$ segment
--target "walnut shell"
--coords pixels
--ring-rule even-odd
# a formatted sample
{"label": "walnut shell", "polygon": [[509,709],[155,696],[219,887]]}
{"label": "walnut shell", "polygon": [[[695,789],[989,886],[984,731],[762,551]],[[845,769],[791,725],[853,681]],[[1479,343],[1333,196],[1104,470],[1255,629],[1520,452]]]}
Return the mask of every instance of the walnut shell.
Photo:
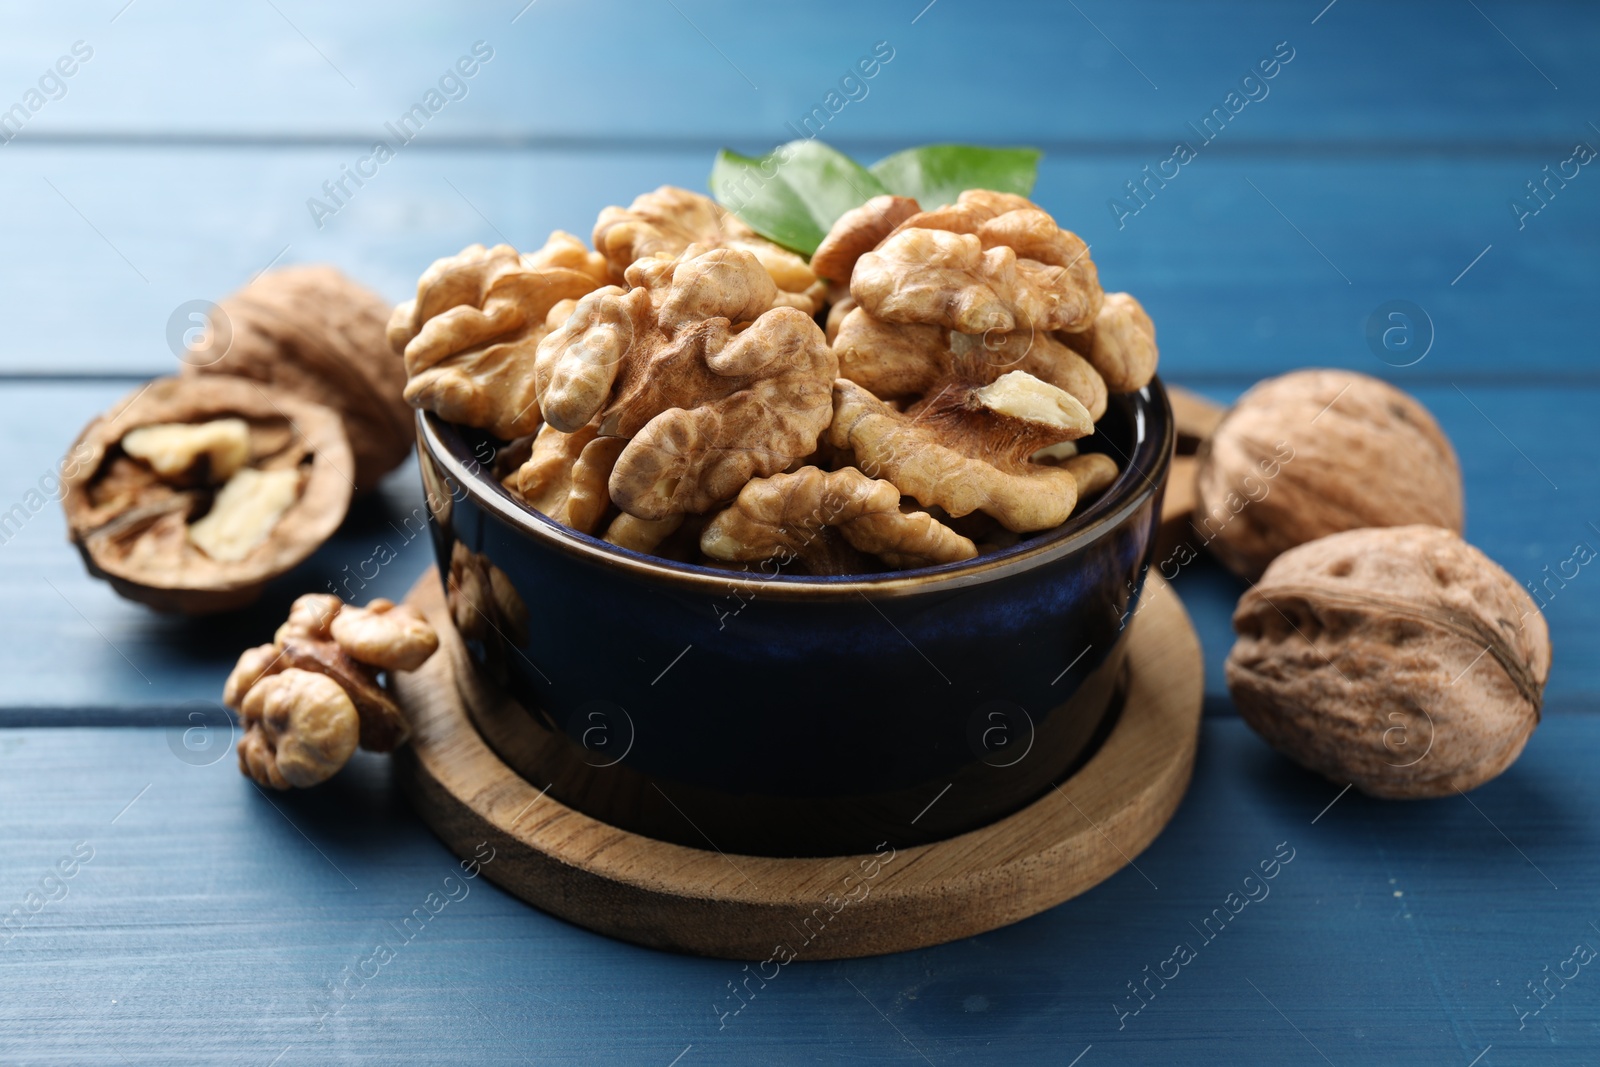
{"label": "walnut shell", "polygon": [[1195,531],[1231,570],[1254,581],[1277,555],[1297,545],[1343,530],[1422,523],[1461,532],[1464,523],[1462,477],[1453,447],[1427,410],[1408,394],[1372,377],[1341,370],[1302,370],[1262,382],[1250,390],[1231,409],[1202,448],[1196,483]]}
{"label": "walnut shell", "polygon": [[391,309],[386,300],[327,265],[305,265],[266,272],[219,303],[222,318],[200,348],[192,348],[183,361],[185,374],[225,374],[267,383],[337,411],[343,417],[355,464],[354,480],[360,493],[374,489],[383,475],[404,461],[414,442],[413,416],[402,395],[407,380],[404,366],[392,353],[385,332]]}
{"label": "walnut shell", "polygon": [[1498,775],[1518,757],[1537,722],[1552,655],[1547,626],[1533,601],[1511,576],[1450,530],[1414,525],[1341,532],[1289,550],[1271,563],[1260,583],[1242,597],[1232,620],[1238,637],[1225,665],[1227,681],[1241,716],[1276,749],[1310,769],[1376,797],[1433,798],[1473,788]]}
{"label": "walnut shell", "polygon": [[[235,609],[255,600],[269,580],[290,570],[326,541],[344,518],[352,493],[352,457],[341,418],[333,410],[255,381],[215,374],[157,379],[134,392],[85,428],[70,450],[62,500],[71,541],[78,546],[91,573],[110,582],[119,594],[164,611],[202,614]],[[200,546],[193,534],[204,510],[216,515],[227,487],[166,480],[120,447],[124,436],[140,427],[204,423],[221,419],[241,419],[249,425],[251,459],[232,479],[267,473],[280,477],[298,471],[292,497],[261,538],[237,556],[215,556]]]}

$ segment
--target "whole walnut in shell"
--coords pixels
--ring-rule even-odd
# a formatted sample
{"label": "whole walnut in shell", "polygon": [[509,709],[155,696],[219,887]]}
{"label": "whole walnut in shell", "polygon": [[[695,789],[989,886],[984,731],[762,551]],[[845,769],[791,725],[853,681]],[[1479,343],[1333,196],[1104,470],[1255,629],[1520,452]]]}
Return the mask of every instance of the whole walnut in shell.
{"label": "whole walnut in shell", "polygon": [[1481,552],[1444,528],[1415,525],[1337,533],[1289,550],[1274,560],[1259,583],[1241,598],[1233,620],[1238,637],[1226,663],[1227,682],[1242,717],[1275,748],[1314,771],[1379,797],[1422,798],[1468,790],[1498,775],[1517,758],[1538,720],[1552,653],[1545,619],[1522,587]]}
{"label": "whole walnut in shell", "polygon": [[345,605],[337,596],[309,593],[297,599],[272,643],[245,650],[224,685],[223,702],[238,712],[245,732],[237,748],[241,771],[264,786],[281,789],[314,785],[336,774],[357,748],[388,752],[409,738],[409,724],[378,678],[381,671],[415,670],[438,648],[437,634],[417,610],[378,597],[365,608]]}
{"label": "whole walnut in shell", "polygon": [[1427,410],[1406,393],[1372,377],[1339,370],[1303,370],[1262,382],[1245,394],[1222,420],[1200,452],[1195,528],[1227,567],[1253,581],[1276,556],[1290,548],[1335,532],[1365,527],[1428,524],[1460,532],[1464,523],[1462,477],[1452,445]]}
{"label": "whole walnut in shell", "polygon": [[405,371],[391,355],[385,333],[390,311],[387,301],[329,265],[306,265],[265,272],[220,303],[209,329],[183,357],[185,374],[226,374],[266,383],[337,411],[343,419],[355,464],[353,480],[361,493],[375,488],[381,477],[404,461],[415,443],[411,413],[403,398]]}

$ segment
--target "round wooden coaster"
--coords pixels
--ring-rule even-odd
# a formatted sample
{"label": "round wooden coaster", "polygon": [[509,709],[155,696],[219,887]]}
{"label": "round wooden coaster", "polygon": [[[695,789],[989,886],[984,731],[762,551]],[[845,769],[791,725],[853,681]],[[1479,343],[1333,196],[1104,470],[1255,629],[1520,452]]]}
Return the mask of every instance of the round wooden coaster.
{"label": "round wooden coaster", "polygon": [[436,574],[430,571],[407,597],[439,628],[442,649],[418,671],[395,678],[395,689],[413,724],[413,739],[397,756],[402,783],[425,822],[462,858],[480,854],[484,841],[495,850],[482,872],[511,893],[559,917],[610,936],[656,948],[783,965],[791,960],[859,957],[929,946],[988,931],[1050,908],[1104,881],[1148,846],[1170,819],[1188,786],[1196,747],[1203,687],[1201,649],[1185,611],[1168,585],[1152,574],[1127,636],[1130,679],[1123,712],[1098,753],[1077,773],[1028,807],[985,828],[932,844],[900,849],[884,846],[874,855],[789,859],[725,854],[675,845],[625,832],[566,806],[514,773],[483,740],[467,714],[455,672],[469,670]]}

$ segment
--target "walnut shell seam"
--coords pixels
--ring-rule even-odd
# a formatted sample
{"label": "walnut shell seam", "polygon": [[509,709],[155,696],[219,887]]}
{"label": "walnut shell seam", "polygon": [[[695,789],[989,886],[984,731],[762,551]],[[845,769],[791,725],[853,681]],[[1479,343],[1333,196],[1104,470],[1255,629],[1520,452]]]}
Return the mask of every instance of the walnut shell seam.
{"label": "walnut shell seam", "polygon": [[[1441,609],[1404,604],[1392,599],[1304,586],[1275,586],[1273,591],[1277,598],[1292,597],[1320,607],[1348,608],[1359,611],[1372,610],[1390,617],[1399,617],[1440,627],[1475,644],[1479,644],[1497,661],[1521,696],[1533,710],[1537,721],[1542,715],[1542,688],[1531,669],[1516,656],[1503,635],[1476,624],[1469,616]],[[1277,603],[1260,592],[1251,591],[1276,609]]]}

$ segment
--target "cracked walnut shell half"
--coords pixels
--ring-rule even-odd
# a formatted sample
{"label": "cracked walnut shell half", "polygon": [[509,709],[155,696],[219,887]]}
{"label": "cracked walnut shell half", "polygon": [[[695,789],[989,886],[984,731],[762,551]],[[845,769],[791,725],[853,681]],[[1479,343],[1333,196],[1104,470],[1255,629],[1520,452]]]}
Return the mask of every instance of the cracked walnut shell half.
{"label": "cracked walnut shell half", "polygon": [[301,562],[329,537],[343,519],[352,494],[352,457],[341,418],[333,410],[251,380],[211,374],[154,380],[92,422],[73,445],[63,499],[70,539],[78,546],[91,573],[110,582],[120,594],[162,610],[201,614],[234,609],[254,601],[266,583]]}

